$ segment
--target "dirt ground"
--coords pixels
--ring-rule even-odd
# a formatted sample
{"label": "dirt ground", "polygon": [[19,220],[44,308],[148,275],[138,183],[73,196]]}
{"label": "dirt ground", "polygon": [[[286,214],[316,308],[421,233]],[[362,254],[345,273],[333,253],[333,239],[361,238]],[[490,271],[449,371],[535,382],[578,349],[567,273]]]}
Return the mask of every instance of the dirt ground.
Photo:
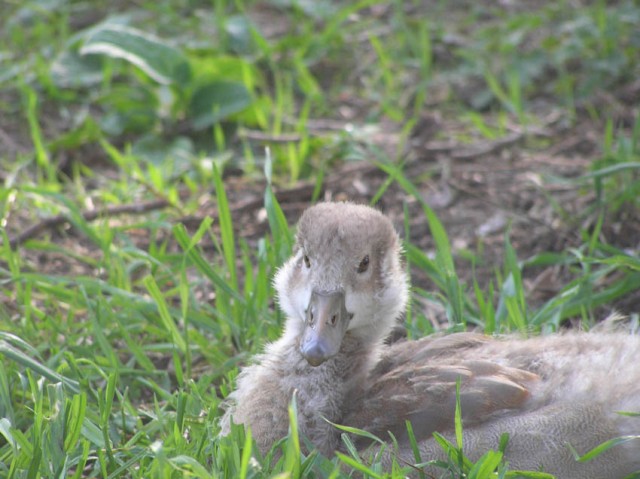
{"label": "dirt ground", "polygon": [[[423,199],[437,214],[448,234],[454,251],[458,276],[470,287],[475,276],[482,287],[495,278],[495,271],[503,265],[504,238],[506,229],[520,261],[543,252],[561,252],[584,243],[579,230],[590,232],[596,223],[598,213],[593,185],[588,180],[578,181],[602,155],[601,147],[604,124],[586,118],[569,127],[559,113],[550,108],[544,125],[523,130],[514,127],[503,137],[494,141],[479,138],[474,142],[461,144],[455,141],[455,133],[463,128],[457,121],[444,119],[436,109],[424,114],[404,148],[404,173],[416,186]],[[371,162],[341,164],[327,175],[320,199],[368,202],[388,179],[387,175]],[[232,178],[227,184],[239,234],[250,240],[258,239],[267,229],[266,216],[261,208],[264,185],[250,185],[242,178]],[[393,181],[378,202],[378,207],[392,218],[399,233],[404,231],[403,207],[407,205],[410,221],[410,242],[431,254],[434,246],[420,203]],[[606,211],[600,238],[602,242],[633,253],[640,250],[640,220],[622,207],[618,212]],[[525,268],[523,275],[530,305],[539,305],[559,292],[573,276],[564,266]],[[315,182],[307,181],[290,188],[279,189],[277,194],[287,218],[294,224],[311,199]],[[640,97],[640,82],[634,82],[616,96],[602,97],[603,108],[615,109],[616,123],[621,130],[633,128],[635,117],[634,102],[624,103],[629,94]],[[389,152],[395,151],[398,145],[397,128],[391,125],[381,125],[373,139],[377,146]],[[638,313],[640,309],[640,290],[603,309],[602,315],[615,311],[625,314]],[[412,274],[414,284],[426,288],[432,286],[419,270]],[[476,265],[457,252],[480,252]],[[215,216],[215,206],[209,202],[202,210]],[[441,139],[443,131],[450,140],[433,140],[437,133]]]}
{"label": "dirt ground", "polygon": [[[521,261],[541,252],[559,252],[580,245],[579,228],[590,229],[596,219],[596,211],[589,212],[596,199],[589,183],[572,183],[566,180],[578,178],[601,153],[599,149],[601,125],[587,122],[565,129],[554,124],[534,133],[515,131],[494,142],[483,140],[469,144],[457,144],[453,141],[431,141],[431,129],[455,130],[457,125],[445,123],[432,114],[414,132],[406,148],[404,172],[415,184],[423,198],[436,212],[446,229],[453,247],[458,275],[469,286],[476,277],[481,285],[495,279],[495,271],[502,266],[505,229],[509,228],[511,241]],[[253,246],[269,230],[263,205],[265,183],[230,173],[225,182],[237,235]],[[387,179],[387,175],[372,162],[342,163],[326,175],[320,199],[369,202]],[[428,252],[432,252],[434,247],[421,205],[395,182],[388,187],[377,206],[393,219],[399,232],[404,232],[403,208],[406,204],[409,214],[410,242]],[[36,226],[43,226],[35,236],[51,233],[53,241],[81,255],[99,253],[93,245],[64,223],[38,224],[29,213],[22,218],[16,212],[9,226],[9,234],[14,236]],[[569,280],[570,274],[563,266],[525,268],[524,277],[531,306],[538,305],[557,293]],[[600,240],[617,247],[637,252],[640,245],[640,220],[625,217],[626,211],[606,215]],[[58,275],[97,274],[89,265],[61,253],[24,249],[22,253],[26,262],[41,271]],[[275,189],[286,218],[293,224],[311,201],[314,185],[314,179]],[[194,232],[205,216],[217,216],[214,191],[201,193],[201,208],[196,216],[174,217]],[[624,314],[637,313],[640,309],[640,291],[626,296],[624,300],[603,310],[603,315],[615,310]],[[397,136],[390,125],[376,140],[381,147],[391,149],[397,146]],[[141,229],[132,233],[132,240],[144,249],[149,243],[148,231]],[[432,287],[421,271],[414,271],[413,283],[424,288]],[[167,207],[161,201],[132,206],[131,211]],[[474,265],[460,253],[481,251],[479,262]],[[114,225],[127,220],[127,216],[113,215]],[[215,262],[213,245],[204,244]],[[552,178],[564,179],[553,183]]]}
{"label": "dirt ground", "polygon": [[[495,271],[503,266],[504,237],[506,229],[520,261],[543,252],[561,252],[584,243],[579,233],[580,227],[589,232],[597,219],[594,190],[588,182],[571,182],[588,171],[591,164],[600,154],[602,125],[585,122],[568,129],[552,125],[534,134],[515,131],[494,142],[479,139],[478,143],[459,145],[454,142],[430,141],[428,128],[449,128],[453,131],[457,126],[442,124],[434,117],[426,117],[427,129],[416,129],[405,154],[404,174],[414,182],[424,200],[433,208],[444,225],[453,248],[458,276],[470,287],[475,276],[481,285],[495,279]],[[368,202],[387,179],[387,175],[371,162],[341,164],[326,177],[321,199]],[[243,178],[233,178],[227,184],[238,233],[250,241],[257,239],[267,230],[266,216],[262,208],[263,185],[248,186]],[[420,203],[394,182],[380,199],[378,207],[392,218],[399,233],[404,231],[404,204],[409,211],[410,242],[430,254],[435,249]],[[570,271],[560,266],[526,268],[523,274],[530,304],[535,307],[559,292],[571,278]],[[600,238],[603,242],[628,251],[637,251],[640,246],[640,222],[623,209],[614,213],[607,212]],[[291,188],[278,190],[277,196],[288,219],[294,223],[311,200],[314,185],[311,180]],[[626,314],[640,312],[640,292],[629,295],[622,301],[603,309],[602,315],[615,311]],[[412,277],[417,287],[430,288],[429,280],[419,271],[414,271]],[[387,133],[380,138],[380,146],[394,148],[396,136]],[[475,264],[465,258],[464,251],[479,252],[479,262]],[[205,204],[202,212],[215,215],[215,205]]]}
{"label": "dirt ground", "polygon": [[[553,106],[545,105],[537,115],[542,121],[525,129],[511,126],[503,137],[492,141],[478,137],[469,142],[459,142],[455,133],[470,129],[441,110],[439,104],[425,105],[423,116],[404,145],[402,157],[404,175],[414,183],[423,199],[436,211],[448,234],[457,260],[457,273],[468,286],[476,277],[482,286],[495,278],[495,271],[503,265],[504,234],[507,229],[519,259],[523,260],[542,252],[560,252],[583,244],[579,230],[590,231],[597,218],[594,189],[588,181],[576,182],[602,154],[604,124],[578,108],[576,123],[570,122]],[[265,182],[229,171],[225,182],[237,235],[253,245],[267,232],[268,226],[263,207]],[[372,161],[338,163],[326,173],[320,200],[347,200],[368,203],[389,178]],[[53,241],[81,256],[99,254],[98,249],[60,218],[39,220],[34,212],[15,210],[7,217],[6,231],[16,245],[26,239],[50,235]],[[393,181],[378,202],[379,208],[392,217],[399,231],[404,231],[403,209],[406,204],[410,219],[410,242],[430,253],[434,246],[419,202]],[[612,117],[619,131],[632,131],[637,111],[634,106],[640,97],[640,81],[636,80],[614,92],[593,100],[596,109],[602,108],[602,118]],[[59,252],[28,249],[18,246],[28,267],[58,275],[100,275],[91,265]],[[606,213],[600,241],[629,251],[640,251],[640,221],[623,209]],[[530,304],[536,306],[557,293],[572,276],[563,266],[525,268],[524,275]],[[315,183],[313,178],[296,184],[276,186],[276,194],[289,221],[293,224],[311,201]],[[14,153],[29,151],[30,143],[23,120],[0,119],[0,145]],[[171,212],[172,221],[182,222],[193,232],[205,216],[217,216],[214,191],[202,191],[199,195],[200,208],[195,216],[181,216],[179,212]],[[147,203],[115,208],[108,211],[115,224],[136,220],[140,215],[169,208],[166,202],[157,200]],[[400,143],[399,124],[378,124],[367,139],[385,152],[396,152]],[[614,309],[624,314],[640,312],[640,295],[639,291],[608,307],[603,314]],[[358,115],[342,116],[338,112],[335,118],[325,119],[337,130],[358,122]],[[98,161],[93,167],[97,176],[117,176],[110,163]],[[149,242],[148,231],[140,229],[130,232],[133,242],[144,248]],[[429,280],[417,270],[412,276],[416,285],[429,289]],[[481,252],[479,262],[473,265],[464,251]],[[55,121],[45,121],[42,126],[44,131],[61,129]],[[77,159],[60,156],[58,160],[62,169]],[[105,215],[87,208],[89,220]],[[96,151],[84,152],[82,158],[95,158]],[[215,262],[213,245],[204,245]]]}

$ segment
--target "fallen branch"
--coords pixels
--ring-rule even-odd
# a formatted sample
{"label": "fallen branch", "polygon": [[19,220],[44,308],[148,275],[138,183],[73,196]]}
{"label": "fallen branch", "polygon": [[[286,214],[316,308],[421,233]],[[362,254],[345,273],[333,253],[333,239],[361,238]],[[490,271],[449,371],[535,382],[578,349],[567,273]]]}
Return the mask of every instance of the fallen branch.
{"label": "fallen branch", "polygon": [[[171,202],[163,197],[155,200],[132,204],[119,205],[85,211],[80,214],[85,221],[93,221],[99,218],[104,218],[127,214],[141,214],[171,206]],[[55,228],[72,222],[67,214],[60,214],[46,219],[27,228],[20,233],[9,239],[9,244],[12,249],[37,236],[45,230]],[[274,192],[280,203],[303,197],[310,199],[315,188],[315,182],[309,181],[303,181],[292,187]],[[343,180],[345,176],[358,172],[364,173],[376,170],[377,166],[364,162],[360,162],[345,166],[340,172],[327,177],[324,182],[324,188]],[[230,206],[230,211],[234,213],[260,208],[263,204],[264,199],[260,196],[253,198],[246,198]],[[185,216],[178,220],[184,224],[193,224],[201,222],[203,217],[195,216]],[[188,189],[180,193],[181,198],[189,195]],[[215,219],[217,214],[208,214]]]}
{"label": "fallen branch", "polygon": [[554,116],[542,127],[527,130],[519,129],[512,129],[512,132],[499,139],[490,141],[482,141],[467,145],[458,143],[435,141],[423,145],[417,144],[413,145],[426,152],[431,153],[448,153],[451,158],[461,160],[470,160],[482,156],[495,153],[505,148],[513,145],[519,142],[528,135],[548,137],[550,133],[546,130],[546,126],[554,122],[558,119]]}
{"label": "fallen branch", "polygon": [[288,133],[276,135],[271,134],[260,131],[243,128],[238,131],[238,136],[241,138],[256,141],[271,143],[292,143],[301,141],[302,139],[301,135],[294,133]]}
{"label": "fallen branch", "polygon": [[[316,185],[316,181],[304,180],[300,180],[295,185],[281,189],[275,189],[274,194],[278,202],[284,210],[292,202],[301,202],[302,208],[306,207],[312,198]],[[357,173],[363,174],[367,174],[378,170],[377,165],[363,161],[344,165],[337,173],[333,173],[324,178],[321,192],[325,191]],[[262,208],[264,205],[264,198],[261,194],[254,197],[244,198],[236,202],[229,205],[229,209],[232,215]],[[188,226],[191,225],[196,226],[202,222],[206,216],[217,219],[217,213],[211,213],[206,215],[190,215],[181,217],[177,221]]]}
{"label": "fallen branch", "polygon": [[516,132],[507,135],[499,140],[477,143],[461,149],[452,151],[451,156],[455,159],[461,159],[463,160],[470,159],[496,152],[504,148],[512,145],[521,140],[525,135],[521,132]]}
{"label": "fallen branch", "polygon": [[[85,221],[92,221],[101,217],[110,217],[125,214],[140,214],[170,206],[170,202],[165,199],[157,199],[151,201],[134,204],[117,205],[94,210],[85,211],[81,215]],[[51,228],[55,228],[71,222],[67,214],[60,214],[46,219],[29,227],[15,236],[9,239],[9,244],[12,249],[20,245],[26,241],[35,237],[44,231]]]}

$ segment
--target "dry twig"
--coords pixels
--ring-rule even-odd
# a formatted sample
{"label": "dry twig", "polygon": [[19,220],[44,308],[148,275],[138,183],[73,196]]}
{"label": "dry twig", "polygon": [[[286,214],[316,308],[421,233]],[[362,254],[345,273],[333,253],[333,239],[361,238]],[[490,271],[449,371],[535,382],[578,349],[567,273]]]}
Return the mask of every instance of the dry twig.
{"label": "dry twig", "polygon": [[[85,221],[92,221],[98,218],[109,217],[125,214],[140,214],[170,206],[170,202],[165,199],[157,199],[151,201],[133,204],[118,205],[107,207],[102,209],[90,210],[83,212],[82,216]],[[29,227],[15,236],[9,239],[9,244],[11,248],[15,248],[28,240],[37,236],[47,229],[58,227],[62,225],[70,223],[69,217],[64,214],[60,214],[46,219]]]}

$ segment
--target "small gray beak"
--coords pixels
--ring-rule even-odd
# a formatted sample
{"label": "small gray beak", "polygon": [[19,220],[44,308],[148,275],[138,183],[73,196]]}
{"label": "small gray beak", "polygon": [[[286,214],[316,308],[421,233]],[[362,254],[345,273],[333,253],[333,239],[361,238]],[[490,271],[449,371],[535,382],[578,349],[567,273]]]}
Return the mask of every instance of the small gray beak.
{"label": "small gray beak", "polygon": [[351,316],[346,309],[344,292],[319,292],[313,291],[306,313],[306,325],[300,345],[300,352],[310,365],[318,366],[338,353]]}

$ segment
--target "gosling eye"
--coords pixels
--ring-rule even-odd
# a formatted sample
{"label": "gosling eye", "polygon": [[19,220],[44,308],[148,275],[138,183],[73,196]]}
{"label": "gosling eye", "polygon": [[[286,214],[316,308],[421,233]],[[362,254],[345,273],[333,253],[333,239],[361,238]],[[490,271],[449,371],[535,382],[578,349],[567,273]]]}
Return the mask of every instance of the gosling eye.
{"label": "gosling eye", "polygon": [[311,266],[309,257],[306,255],[304,255],[303,259],[306,267],[309,268]]}
{"label": "gosling eye", "polygon": [[357,269],[357,273],[362,273],[366,272],[369,266],[369,255],[365,255],[363,259],[361,261]]}

